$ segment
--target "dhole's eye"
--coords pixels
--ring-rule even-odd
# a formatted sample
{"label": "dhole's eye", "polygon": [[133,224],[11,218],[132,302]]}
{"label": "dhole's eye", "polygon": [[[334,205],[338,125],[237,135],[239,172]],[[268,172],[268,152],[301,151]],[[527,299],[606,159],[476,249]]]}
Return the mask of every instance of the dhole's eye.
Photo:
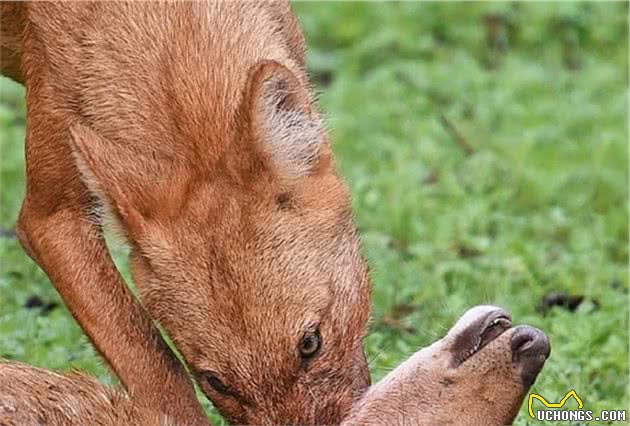
{"label": "dhole's eye", "polygon": [[210,371],[204,371],[202,374],[204,379],[208,384],[211,387],[217,392],[223,394],[230,394],[229,388],[216,376],[216,374]]}
{"label": "dhole's eye", "polygon": [[302,359],[308,359],[313,357],[319,350],[321,346],[321,336],[318,329],[317,331],[311,332],[306,332],[302,338],[299,345],[299,349]]}

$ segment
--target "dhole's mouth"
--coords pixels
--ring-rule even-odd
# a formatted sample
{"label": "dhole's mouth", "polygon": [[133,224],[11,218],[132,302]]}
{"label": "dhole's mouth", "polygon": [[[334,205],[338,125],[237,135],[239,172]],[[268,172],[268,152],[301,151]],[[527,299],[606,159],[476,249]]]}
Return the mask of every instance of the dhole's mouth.
{"label": "dhole's mouth", "polygon": [[465,313],[448,335],[453,338],[450,350],[452,357],[452,367],[457,367],[477,353],[488,344],[500,336],[512,327],[511,317],[508,312],[500,308],[492,306],[479,306],[472,309]]}

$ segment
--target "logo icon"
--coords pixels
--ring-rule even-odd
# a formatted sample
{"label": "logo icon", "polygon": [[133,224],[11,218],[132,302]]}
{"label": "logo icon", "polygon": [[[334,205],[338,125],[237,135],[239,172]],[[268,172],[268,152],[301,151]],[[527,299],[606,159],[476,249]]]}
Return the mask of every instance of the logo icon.
{"label": "logo icon", "polygon": [[533,409],[533,403],[534,399],[539,400],[545,407],[550,408],[562,408],[569,399],[569,398],[573,397],[576,401],[578,405],[578,409],[583,409],[583,403],[582,399],[578,396],[575,390],[571,389],[566,394],[559,403],[551,403],[547,401],[544,397],[538,394],[533,393],[529,395],[528,404],[528,408],[529,414],[532,418],[536,419]]}

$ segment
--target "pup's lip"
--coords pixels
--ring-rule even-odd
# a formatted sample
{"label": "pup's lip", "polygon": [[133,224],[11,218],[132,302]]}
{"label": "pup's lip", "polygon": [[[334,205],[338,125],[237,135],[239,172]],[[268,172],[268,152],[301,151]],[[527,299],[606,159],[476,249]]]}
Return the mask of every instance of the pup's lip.
{"label": "pup's lip", "polygon": [[498,314],[498,315],[489,319],[485,326],[481,334],[481,340],[479,344],[475,349],[475,353],[476,352],[495,339],[512,327],[512,322],[510,317],[502,314]]}
{"label": "pup's lip", "polygon": [[450,349],[452,356],[452,366],[457,367],[478,352],[485,346],[497,338],[512,327],[512,323],[511,318],[508,312],[500,308],[491,306],[474,308],[466,313],[458,323],[454,329],[454,339]]}

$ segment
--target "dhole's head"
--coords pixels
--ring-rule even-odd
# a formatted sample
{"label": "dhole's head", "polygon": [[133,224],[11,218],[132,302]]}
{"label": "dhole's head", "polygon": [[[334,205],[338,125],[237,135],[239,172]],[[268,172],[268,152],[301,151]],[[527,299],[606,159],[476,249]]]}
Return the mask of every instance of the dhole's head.
{"label": "dhole's head", "polygon": [[274,424],[337,424],[349,410],[351,403],[370,383],[362,345],[369,309],[369,283],[350,209],[349,195],[334,170],[327,138],[304,82],[289,69],[272,61],[253,66],[229,130],[221,134],[193,131],[195,123],[187,122],[185,113],[174,127],[184,129],[175,137],[166,134],[164,139],[176,141],[179,151],[160,146],[168,142],[154,141],[136,149],[110,142],[105,136],[78,124],[72,129],[73,150],[86,184],[119,221],[131,244],[131,270],[149,313],[163,325],[182,354],[201,388],[228,420],[237,423]]}

